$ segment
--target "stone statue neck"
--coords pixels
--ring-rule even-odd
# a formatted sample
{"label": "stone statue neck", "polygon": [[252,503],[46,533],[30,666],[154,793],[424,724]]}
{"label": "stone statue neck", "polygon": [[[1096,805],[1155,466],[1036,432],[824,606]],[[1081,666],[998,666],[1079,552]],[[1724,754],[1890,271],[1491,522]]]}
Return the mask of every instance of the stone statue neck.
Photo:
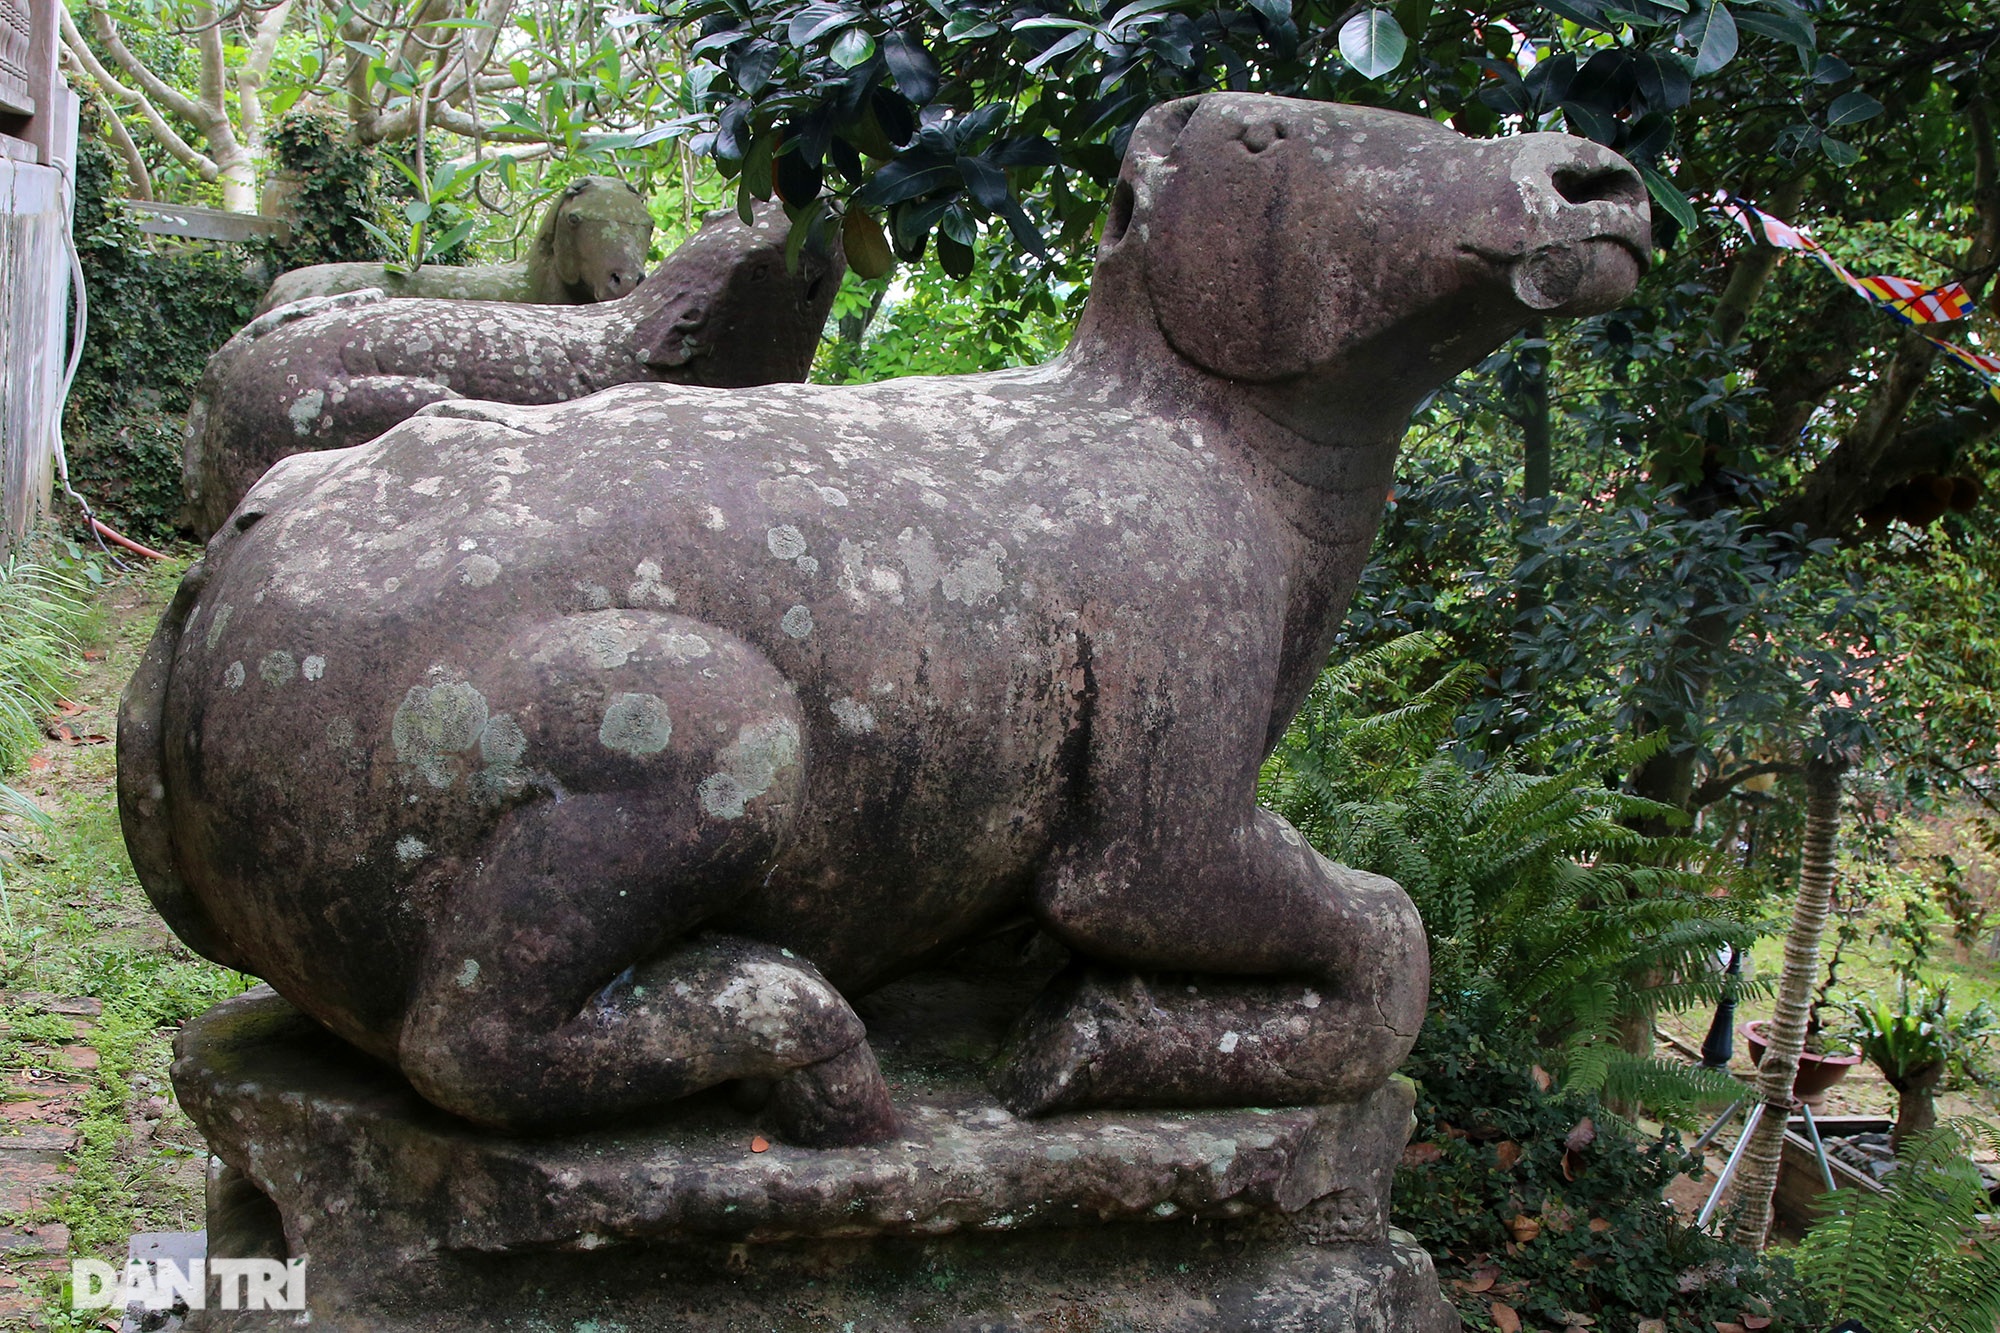
{"label": "stone statue neck", "polygon": [[1313,510],[1342,504],[1338,493],[1353,489],[1360,472],[1382,471],[1384,484],[1416,399],[1404,393],[1384,393],[1384,384],[1409,379],[1409,365],[1383,366],[1367,355],[1357,355],[1353,369],[1306,384],[1294,381],[1257,385],[1225,379],[1192,364],[1170,346],[1142,300],[1099,303],[1094,295],[1062,360],[1065,374],[1085,393],[1199,428],[1209,445],[1237,451],[1272,481],[1290,520],[1304,531],[1316,527]]}

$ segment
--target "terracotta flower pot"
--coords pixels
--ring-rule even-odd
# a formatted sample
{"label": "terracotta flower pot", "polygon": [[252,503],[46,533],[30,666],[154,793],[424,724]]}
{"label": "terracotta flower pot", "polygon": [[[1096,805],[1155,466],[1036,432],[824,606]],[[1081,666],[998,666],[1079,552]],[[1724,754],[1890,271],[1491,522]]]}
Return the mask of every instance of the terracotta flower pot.
{"label": "terracotta flower pot", "polygon": [[[1817,1115],[1822,1109],[1826,1092],[1861,1061],[1858,1050],[1838,1055],[1821,1055],[1802,1051],[1794,1084],[1794,1096],[1809,1106]],[[1766,1024],[1762,1019],[1742,1023],[1738,1030],[1745,1040],[1753,1064],[1760,1064],[1769,1043],[1763,1034]]]}

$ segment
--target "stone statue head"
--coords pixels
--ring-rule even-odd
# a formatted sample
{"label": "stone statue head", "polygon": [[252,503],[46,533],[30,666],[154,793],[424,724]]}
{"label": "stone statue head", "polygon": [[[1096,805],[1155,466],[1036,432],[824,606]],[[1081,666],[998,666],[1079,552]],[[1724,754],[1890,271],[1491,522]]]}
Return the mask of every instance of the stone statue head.
{"label": "stone statue head", "polygon": [[643,200],[631,186],[616,178],[593,175],[580,178],[568,185],[545,216],[533,244],[537,258],[551,266],[560,283],[575,299],[592,302],[614,300],[631,292],[645,276],[645,264],[655,224]]}
{"label": "stone statue head", "polygon": [[1275,383],[1368,362],[1369,343],[1395,328],[1406,350],[1413,319],[1435,321],[1434,361],[1467,363],[1533,314],[1578,315],[1610,309],[1630,291],[1649,254],[1644,185],[1623,159],[1583,139],[1549,133],[1480,142],[1403,113],[1249,94],[1211,94],[1163,104],[1146,113],[1133,134],[1100,245],[1096,294],[1147,305],[1172,349],[1204,370],[1236,382]]}
{"label": "stone statue head", "polygon": [[648,279],[643,300],[653,306],[635,329],[636,354],[664,380],[716,388],[737,388],[805,377],[845,268],[843,256],[803,249],[792,266],[787,265],[786,246],[791,224],[781,204],[774,202],[757,206],[755,226],[746,228],[734,211],[716,214]]}

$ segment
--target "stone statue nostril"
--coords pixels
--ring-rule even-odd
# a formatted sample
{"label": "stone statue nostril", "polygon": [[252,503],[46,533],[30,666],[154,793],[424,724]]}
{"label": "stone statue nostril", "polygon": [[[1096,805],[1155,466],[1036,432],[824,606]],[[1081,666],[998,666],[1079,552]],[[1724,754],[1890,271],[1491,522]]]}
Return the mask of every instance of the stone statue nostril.
{"label": "stone statue nostril", "polygon": [[1552,184],[1559,195],[1568,203],[1610,202],[1635,206],[1645,198],[1644,186],[1634,171],[1620,166],[1567,166],[1556,169],[1552,176]]}

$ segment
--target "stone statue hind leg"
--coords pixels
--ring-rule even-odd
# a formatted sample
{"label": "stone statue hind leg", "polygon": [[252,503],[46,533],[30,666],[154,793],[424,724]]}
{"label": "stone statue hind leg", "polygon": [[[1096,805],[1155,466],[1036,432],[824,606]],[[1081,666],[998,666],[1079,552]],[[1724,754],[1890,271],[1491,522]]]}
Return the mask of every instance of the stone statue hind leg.
{"label": "stone statue hind leg", "polygon": [[1151,710],[1177,719],[1128,745],[1115,732],[1092,741],[1089,817],[1053,855],[1037,884],[1035,906],[1043,925],[1079,957],[1038,999],[1020,1024],[997,1082],[1003,1098],[1020,1114],[1096,1106],[1295,1104],[1349,1100],[1378,1088],[1406,1055],[1424,1019],[1429,977],[1424,929],[1408,897],[1394,881],[1331,864],[1281,817],[1254,806],[1255,765],[1217,765],[1216,754],[1255,754],[1256,744],[1219,744],[1217,726],[1260,737],[1268,718],[1219,716],[1256,691],[1200,688],[1186,680],[1179,707]]}
{"label": "stone statue hind leg", "polygon": [[818,1144],[873,1141],[893,1133],[894,1119],[859,1017],[809,963],[776,946],[699,930],[765,872],[797,808],[804,764],[797,699],[757,649],[714,627],[663,612],[609,611],[556,618],[525,631],[471,680],[428,687],[397,727],[421,770],[427,737],[453,730],[428,703],[440,688],[476,704],[485,795],[511,804],[482,846],[459,858],[463,871],[435,912],[398,1048],[401,1068],[428,1100],[477,1122],[507,1129],[608,1118],[741,1078],[773,1079],[781,1135]]}

